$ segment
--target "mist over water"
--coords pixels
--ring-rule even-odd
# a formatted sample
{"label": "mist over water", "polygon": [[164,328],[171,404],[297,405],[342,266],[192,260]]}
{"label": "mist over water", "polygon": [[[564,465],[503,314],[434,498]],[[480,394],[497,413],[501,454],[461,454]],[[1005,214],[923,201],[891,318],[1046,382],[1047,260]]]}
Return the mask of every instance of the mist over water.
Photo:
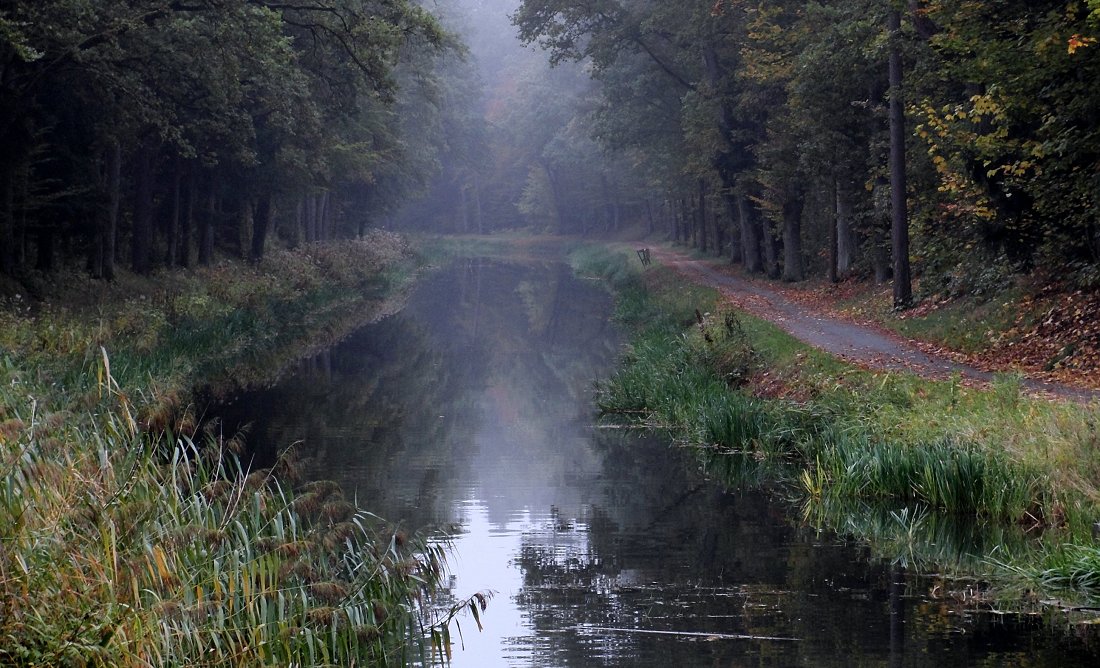
{"label": "mist over water", "polygon": [[1036,620],[982,614],[927,597],[932,585],[918,574],[872,560],[866,548],[832,535],[820,535],[789,519],[790,509],[763,492],[728,491],[702,474],[696,457],[657,438],[643,438],[596,424],[592,383],[612,371],[621,341],[610,319],[611,299],[598,283],[576,279],[565,264],[468,260],[426,278],[403,312],[359,332],[334,349],[308,362],[277,387],[246,396],[225,411],[227,426],[253,421],[249,441],[258,445],[260,460],[297,441],[310,478],[336,479],[361,506],[414,530],[443,529],[454,537],[449,592],[457,599],[492,590],[481,633],[469,615],[460,618],[454,653],[455,666],[883,665],[960,666],[986,661],[1003,666],[1088,665],[1089,655]]}

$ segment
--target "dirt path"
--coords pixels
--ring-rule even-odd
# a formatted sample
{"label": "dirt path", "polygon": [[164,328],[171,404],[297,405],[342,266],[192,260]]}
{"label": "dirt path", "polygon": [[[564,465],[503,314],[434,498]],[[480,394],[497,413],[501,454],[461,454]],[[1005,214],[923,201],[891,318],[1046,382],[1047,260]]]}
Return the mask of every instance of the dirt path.
{"label": "dirt path", "polygon": [[[868,368],[887,370],[909,371],[928,378],[945,379],[956,372],[966,381],[986,383],[993,381],[993,373],[930,355],[902,337],[809,309],[806,305],[794,302],[764,284],[721,272],[705,261],[690,258],[667,249],[655,248],[650,250],[655,259],[696,281],[716,288],[735,306],[775,324],[803,342],[834,355]],[[1100,392],[1025,377],[1021,384],[1030,392],[1039,395],[1085,401],[1100,399]]]}

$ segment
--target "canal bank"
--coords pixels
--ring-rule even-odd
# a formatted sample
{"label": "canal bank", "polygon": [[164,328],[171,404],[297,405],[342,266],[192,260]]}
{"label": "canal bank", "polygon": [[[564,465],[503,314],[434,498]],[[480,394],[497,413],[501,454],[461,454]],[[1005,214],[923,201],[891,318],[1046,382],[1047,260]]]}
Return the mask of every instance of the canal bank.
{"label": "canal bank", "polygon": [[193,272],[177,272],[150,280],[125,275],[113,283],[81,283],[52,302],[10,304],[3,312],[0,397],[0,660],[4,665],[257,665],[275,663],[328,664],[367,660],[397,661],[427,645],[410,607],[442,574],[443,547],[410,540],[351,504],[334,485],[319,483],[293,490],[294,463],[284,458],[265,471],[240,465],[236,457],[242,441],[215,430],[201,431],[189,390],[202,382],[222,386],[268,381],[295,358],[322,349],[363,323],[386,313],[414,276],[417,263],[402,238],[379,232],[365,239],[272,253],[259,264],[227,263]]}
{"label": "canal bank", "polygon": [[899,564],[914,563],[963,580],[929,585],[937,591],[981,607],[1041,613],[1062,609],[1062,623],[1091,622],[1096,599],[1097,549],[1091,529],[1097,513],[1094,456],[1096,406],[1028,397],[1015,377],[997,376],[990,387],[975,387],[954,376],[939,382],[901,371],[854,366],[799,342],[774,325],[723,303],[715,289],[660,266],[641,273],[627,255],[592,248],[574,256],[576,264],[607,278],[617,287],[620,316],[633,336],[625,365],[600,393],[603,410],[631,423],[665,427],[680,441],[700,450],[710,464],[741,484],[766,480],[802,506],[800,515],[811,525],[868,540],[877,553]]}

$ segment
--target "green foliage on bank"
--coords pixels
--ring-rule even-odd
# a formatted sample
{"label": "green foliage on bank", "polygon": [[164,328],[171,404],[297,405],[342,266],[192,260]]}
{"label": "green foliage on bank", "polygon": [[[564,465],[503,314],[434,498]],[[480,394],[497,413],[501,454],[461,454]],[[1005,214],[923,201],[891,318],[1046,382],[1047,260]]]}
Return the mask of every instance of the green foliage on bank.
{"label": "green foliage on bank", "polygon": [[[1098,407],[1027,398],[1012,377],[1001,378],[988,388],[965,387],[957,379],[928,382],[910,374],[861,370],[804,345],[770,324],[720,305],[716,291],[692,286],[669,270],[656,266],[641,273],[628,255],[590,248],[573,256],[579,270],[607,276],[619,296],[619,318],[632,335],[620,370],[600,388],[598,403],[607,416],[668,431],[676,439],[696,447],[708,469],[735,484],[766,485],[803,505],[805,521],[872,540],[881,554],[894,558],[929,562],[989,577],[1095,601],[1100,595],[1095,567],[1100,553],[1090,533],[1100,511],[1100,470],[1096,470]],[[945,526],[970,526],[997,539],[968,536],[945,541]]]}

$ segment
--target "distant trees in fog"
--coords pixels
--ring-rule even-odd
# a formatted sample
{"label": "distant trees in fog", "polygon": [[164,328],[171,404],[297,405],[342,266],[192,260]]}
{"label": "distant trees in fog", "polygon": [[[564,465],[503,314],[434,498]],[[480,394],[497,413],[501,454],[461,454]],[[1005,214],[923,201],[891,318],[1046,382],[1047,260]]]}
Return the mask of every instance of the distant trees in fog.
{"label": "distant trees in fog", "polygon": [[838,279],[854,272],[886,280],[895,275],[895,303],[908,303],[908,259],[913,258],[931,289],[962,289],[977,276],[1042,267],[1068,273],[1082,285],[1100,285],[1100,163],[1100,45],[1096,44],[1100,3],[1059,0],[1031,2],[962,3],[945,0],[801,0],[660,2],[655,0],[523,0],[514,18],[523,40],[543,46],[555,62],[580,61],[590,71],[598,87],[589,99],[592,136],[629,159],[649,186],[648,205],[674,239],[728,255],[751,271],[795,281],[814,271]]}

